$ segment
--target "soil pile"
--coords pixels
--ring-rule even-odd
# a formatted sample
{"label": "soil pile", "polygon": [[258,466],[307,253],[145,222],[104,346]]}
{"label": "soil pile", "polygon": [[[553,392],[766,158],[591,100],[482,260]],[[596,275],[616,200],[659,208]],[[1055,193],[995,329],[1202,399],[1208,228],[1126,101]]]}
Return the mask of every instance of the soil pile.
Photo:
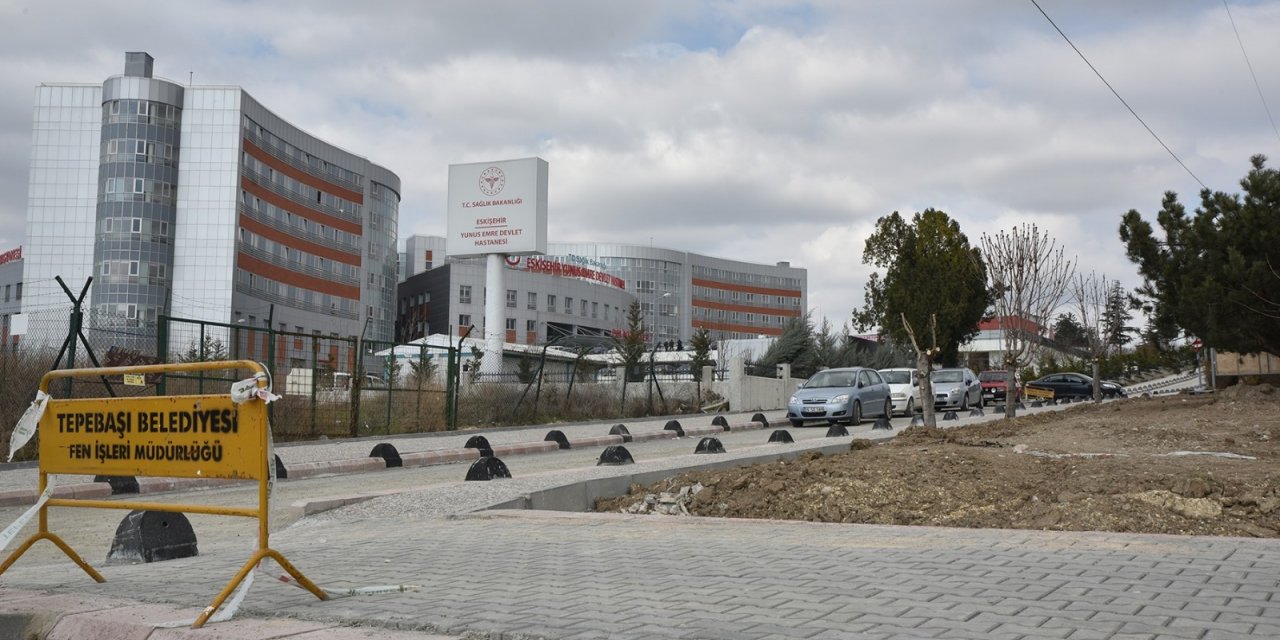
{"label": "soil pile", "polygon": [[1280,537],[1280,395],[1271,386],[1235,387],[1213,396],[1173,396],[1129,399],[951,429],[908,428],[889,441],[831,456],[812,454],[800,459],[741,468],[684,474],[650,487],[634,486],[628,496],[598,502],[596,510],[828,522],[1269,537]]}

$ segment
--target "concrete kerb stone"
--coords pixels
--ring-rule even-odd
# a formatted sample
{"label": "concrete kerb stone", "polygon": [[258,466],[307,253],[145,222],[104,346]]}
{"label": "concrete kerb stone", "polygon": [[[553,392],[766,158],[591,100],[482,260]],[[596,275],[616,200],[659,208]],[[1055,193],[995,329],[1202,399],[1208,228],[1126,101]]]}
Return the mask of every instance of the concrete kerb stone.
{"label": "concrete kerb stone", "polygon": [[[287,465],[288,479],[301,479],[329,475],[362,473],[388,469],[384,458],[366,457]],[[163,478],[145,477],[138,480],[140,493],[154,493],[231,484],[239,480],[199,478]],[[474,460],[480,456],[478,449],[443,449],[401,454],[403,467],[424,466]],[[96,499],[111,496],[111,487],[108,483],[89,482],[57,486],[53,496],[61,498]],[[552,440],[500,445],[493,448],[494,455],[515,455],[559,451],[559,445]],[[0,491],[0,507],[29,505],[35,502],[37,491],[32,488]],[[611,435],[590,438],[570,439],[571,447],[581,447],[620,444],[627,440],[621,435]],[[629,434],[632,442],[677,438],[681,434],[673,429]],[[684,428],[685,436],[717,434],[723,431],[722,426]],[[730,425],[730,430],[737,431],[764,428],[767,423],[753,421]]]}
{"label": "concrete kerb stone", "polygon": [[487,510],[539,510],[581,512],[590,510],[598,498],[612,498],[626,494],[632,484],[649,485],[681,473],[728,468],[782,460],[789,460],[817,451],[829,456],[849,450],[848,442],[809,449],[734,458],[684,466],[677,469],[665,469],[593,479],[529,493],[518,498],[489,506]]}

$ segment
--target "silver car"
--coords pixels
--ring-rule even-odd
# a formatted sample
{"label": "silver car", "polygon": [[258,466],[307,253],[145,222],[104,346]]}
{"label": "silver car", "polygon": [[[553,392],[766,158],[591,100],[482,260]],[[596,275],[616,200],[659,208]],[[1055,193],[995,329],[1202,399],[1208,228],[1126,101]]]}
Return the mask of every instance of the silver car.
{"label": "silver car", "polygon": [[980,378],[971,370],[967,368],[944,368],[932,372],[930,378],[935,399],[935,408],[958,408],[962,410],[968,409],[970,405],[980,405],[982,392]]}
{"label": "silver car", "polygon": [[867,368],[855,367],[824,370],[816,373],[793,394],[788,403],[788,418],[794,427],[800,427],[807,421],[821,421],[833,424],[843,422],[852,425],[860,424],[863,417],[891,417],[892,408],[888,386],[876,370]]}

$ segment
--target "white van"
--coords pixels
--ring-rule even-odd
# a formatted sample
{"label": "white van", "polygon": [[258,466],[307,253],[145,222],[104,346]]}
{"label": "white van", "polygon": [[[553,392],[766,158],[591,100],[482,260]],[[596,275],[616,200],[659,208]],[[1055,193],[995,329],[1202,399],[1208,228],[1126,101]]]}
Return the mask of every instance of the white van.
{"label": "white van", "polygon": [[893,414],[910,417],[914,412],[921,411],[920,398],[920,376],[918,370],[911,368],[890,368],[878,370],[880,374],[889,385]]}

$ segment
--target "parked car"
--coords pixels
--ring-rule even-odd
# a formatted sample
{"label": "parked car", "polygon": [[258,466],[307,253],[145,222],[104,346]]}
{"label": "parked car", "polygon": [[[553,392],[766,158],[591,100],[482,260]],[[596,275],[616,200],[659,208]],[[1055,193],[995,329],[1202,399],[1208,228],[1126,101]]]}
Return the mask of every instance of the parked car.
{"label": "parked car", "polygon": [[[1092,385],[1094,380],[1089,376],[1084,374],[1068,372],[1051,374],[1027,383],[1026,387],[1053,390],[1055,399],[1068,398],[1093,398],[1093,392]],[[1101,395],[1105,398],[1126,397],[1123,388],[1118,382],[1104,380],[1100,382]]]}
{"label": "parked car", "polygon": [[822,370],[816,373],[797,389],[788,402],[788,418],[793,426],[799,427],[810,421],[822,421],[832,424],[843,422],[852,425],[860,424],[863,417],[890,417],[892,409],[888,386],[877,370],[861,367]]}
{"label": "parked car", "polygon": [[980,405],[982,396],[982,388],[977,375],[969,368],[944,368],[932,372],[930,377],[935,398],[934,404],[936,408],[958,408],[962,410],[968,409],[970,405]]}
{"label": "parked car", "polygon": [[889,387],[893,413],[909,417],[920,407],[920,375],[918,370],[913,368],[892,368],[878,370]]}
{"label": "parked car", "polygon": [[[998,402],[1003,403],[1006,397],[1008,381],[1011,373],[1003,370],[990,370],[979,373],[979,379],[982,389],[982,402],[985,406],[989,400],[993,404]],[[1014,384],[1014,402],[1021,401],[1021,390],[1015,377]]]}

